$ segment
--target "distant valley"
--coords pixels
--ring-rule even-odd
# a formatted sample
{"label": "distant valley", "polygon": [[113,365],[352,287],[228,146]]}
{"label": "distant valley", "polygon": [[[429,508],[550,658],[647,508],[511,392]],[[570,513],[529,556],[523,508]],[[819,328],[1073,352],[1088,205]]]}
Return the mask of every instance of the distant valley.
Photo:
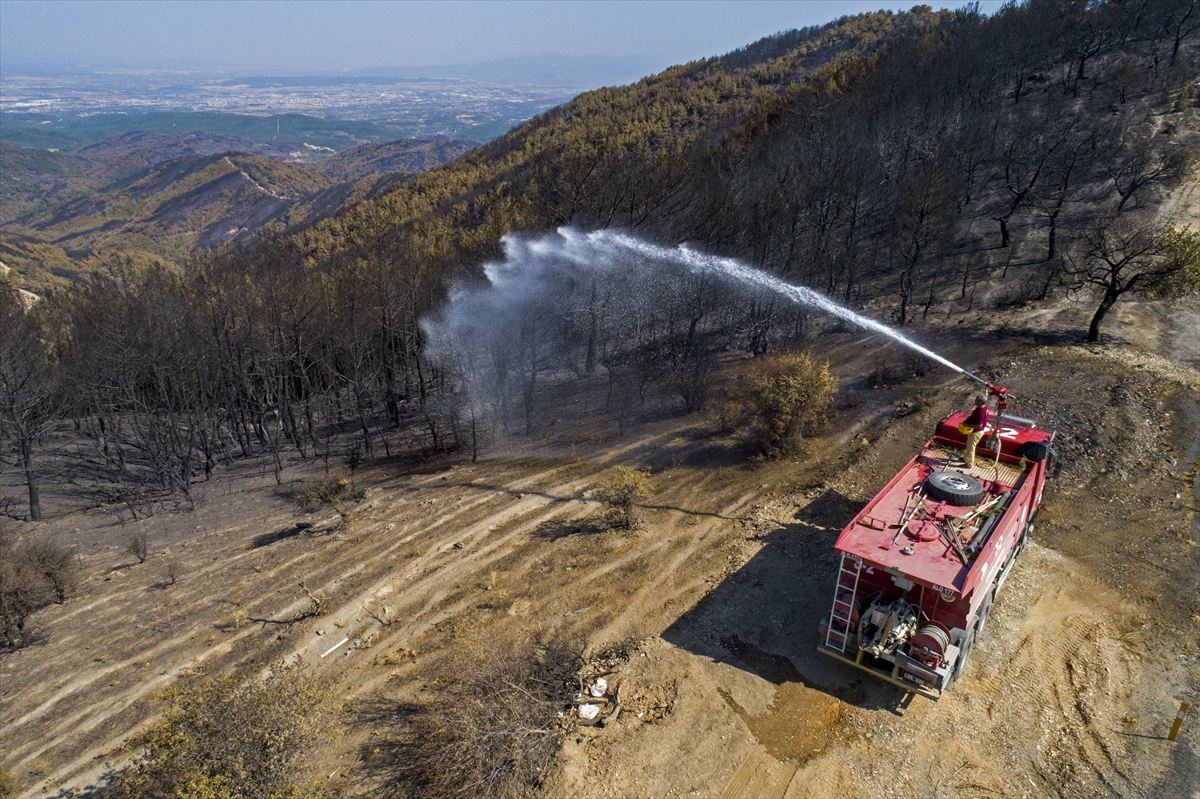
{"label": "distant valley", "polygon": [[631,83],[667,64],[632,57],[542,56],[466,64],[425,67],[395,67],[337,75],[241,75],[219,72],[130,69],[126,67],[60,71],[32,67],[6,70],[0,88],[1,136],[7,141],[25,146],[66,148],[134,129],[168,133],[176,129],[200,129],[300,147],[305,143],[340,150],[359,142],[439,136],[485,142],[588,89]]}
{"label": "distant valley", "polygon": [[194,250],[226,242],[244,242],[260,231],[277,231],[318,220],[350,202],[382,196],[416,174],[448,162],[592,86],[633,82],[651,69],[639,59],[583,56],[520,58],[474,64],[416,68],[399,67],[332,76],[244,76],[115,68],[81,72],[5,74],[0,94],[0,256],[28,288],[43,291],[116,259],[139,264],[186,259]]}
{"label": "distant valley", "polygon": [[334,154],[315,146],[299,153],[289,147],[228,134],[194,131],[170,134],[132,130],[65,152],[0,143],[0,258],[16,270],[28,288],[43,291],[62,279],[75,280],[98,264],[118,257],[134,263],[180,260],[195,250],[227,242],[243,242],[263,230],[281,230],[320,218],[350,201],[378,196],[412,175],[454,159],[477,146],[473,141],[433,138],[360,143]]}

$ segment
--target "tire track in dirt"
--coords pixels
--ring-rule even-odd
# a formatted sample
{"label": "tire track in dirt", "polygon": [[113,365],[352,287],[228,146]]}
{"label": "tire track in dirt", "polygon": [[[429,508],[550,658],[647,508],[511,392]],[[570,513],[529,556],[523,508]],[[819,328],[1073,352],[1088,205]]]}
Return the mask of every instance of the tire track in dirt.
{"label": "tire track in dirt", "polygon": [[[352,616],[366,603],[386,589],[389,597],[399,594],[424,598],[419,602],[404,603],[399,597],[391,614],[404,616],[408,623],[376,640],[374,646],[384,649],[407,649],[422,634],[461,614],[479,602],[480,595],[462,587],[479,580],[490,568],[506,558],[517,556],[522,560],[508,566],[511,571],[526,572],[529,562],[539,557],[539,546],[532,536],[539,525],[555,518],[577,518],[590,506],[573,500],[560,507],[547,508],[548,500],[527,508],[518,502],[454,535],[464,546],[449,564],[426,564],[427,572],[415,581],[406,582],[402,591],[393,591],[397,576],[391,575],[383,580],[388,586],[372,585],[342,607]],[[575,593],[578,582],[587,583],[601,580],[608,574],[620,571],[637,561],[647,561],[656,552],[669,546],[668,541],[647,550],[635,550],[624,556],[607,560],[603,566],[580,576],[568,585],[538,596],[539,607],[547,608]],[[374,690],[391,675],[384,674],[365,681],[355,690],[354,696]],[[501,538],[489,541],[481,550],[470,545],[483,540],[505,524],[512,526]],[[546,489],[543,494],[562,496],[571,494],[571,486],[560,485]],[[694,477],[688,486],[677,483],[678,487],[693,490],[707,478],[701,474]],[[699,541],[693,541],[676,560],[681,562],[691,555]],[[453,546],[450,537],[437,542],[442,552],[449,552]],[[674,569],[674,564],[660,573],[659,582],[671,579]],[[604,634],[592,634],[591,640],[604,640]],[[589,480],[597,475],[585,475]]]}
{"label": "tire track in dirt", "polygon": [[[20,768],[50,749],[64,744],[69,739],[77,739],[81,731],[86,732],[106,722],[113,716],[127,709],[140,699],[152,694],[178,676],[178,671],[140,685],[136,676],[125,683],[132,683],[134,687],[103,702],[88,700],[82,709],[63,718],[49,732],[51,737],[42,746],[21,757],[25,749],[10,752],[10,756],[20,757],[14,767]],[[122,661],[75,681],[18,719],[15,726],[20,726],[44,715],[52,710],[62,701],[90,691],[95,683],[114,676],[142,661],[167,657],[171,650],[182,648],[197,635],[194,629],[161,644],[148,651],[141,651]],[[256,631],[250,625],[232,638],[221,642],[195,656],[197,662],[203,662],[230,651],[233,645]],[[217,571],[228,573],[230,561],[236,562],[246,556],[241,554],[225,559],[219,551],[220,567],[210,566],[199,571],[197,577],[207,577]],[[128,589],[115,596],[114,600],[135,598],[144,592],[139,589]],[[314,552],[304,552],[286,563],[292,566],[312,559]],[[299,611],[304,603],[297,601],[280,611],[268,615]],[[113,749],[128,736],[124,735],[104,743],[101,749]],[[269,595],[245,606],[252,611],[273,599]],[[69,779],[70,773],[57,772],[49,778],[52,784]],[[195,586],[203,586],[204,580],[189,580]],[[540,475],[532,475],[528,482],[535,482]],[[197,587],[196,591],[205,592],[205,588]]]}
{"label": "tire track in dirt", "polygon": [[[37,748],[20,757],[21,753],[29,749],[29,744],[9,752],[10,756],[19,757],[12,770],[20,768],[51,749],[62,746],[68,738],[74,738],[98,727],[132,706],[138,701],[146,698],[180,677],[182,673],[230,651],[235,643],[249,636],[253,630],[249,628],[196,656],[188,665],[158,676],[147,682],[136,683],[130,690],[102,699],[93,699],[81,709],[60,719],[49,732],[52,737]],[[136,665],[137,660],[144,660],[163,654],[168,646],[178,643],[185,636],[181,636],[150,651],[112,666],[101,675],[88,683],[116,674],[121,669]],[[125,731],[119,737],[110,739],[96,749],[107,751],[115,750],[130,735]],[[56,785],[69,776],[56,772],[45,781],[49,784]],[[44,710],[39,707],[37,716],[44,715]],[[33,795],[26,793],[18,796]]]}
{"label": "tire track in dirt", "polygon": [[[92,613],[88,621],[90,639],[118,640],[115,631],[130,627],[127,605],[138,604],[137,600],[152,594],[153,587],[130,586],[94,600],[59,617],[47,619],[47,624],[59,625],[78,615]],[[161,656],[167,648],[176,647],[184,640],[194,638],[198,628],[193,627],[190,633],[160,644],[148,651],[142,650],[125,658],[121,662],[84,677],[76,676],[68,687],[41,702],[39,706],[14,720],[6,723],[16,728],[53,710],[57,703],[76,694],[84,693],[96,682],[106,678],[122,668],[134,665],[140,660]],[[229,571],[226,558],[236,561],[240,556],[229,557],[218,549],[213,561],[189,574],[189,578],[174,595],[181,606],[187,606],[194,597],[206,595],[211,591],[205,581],[215,574]],[[27,702],[38,701],[43,692],[37,691],[40,686],[50,687],[55,681],[48,678],[21,697]],[[143,564],[129,564],[119,569],[111,569],[109,573],[128,572]],[[58,646],[66,645],[70,639],[56,640]],[[157,558],[153,557],[147,561],[152,566]],[[146,570],[139,570],[137,574],[143,576]],[[297,560],[307,557],[309,553],[304,553]],[[94,585],[92,590],[99,590],[100,585]],[[217,599],[209,604],[218,604],[221,600]],[[237,524],[235,530],[246,526]]]}
{"label": "tire track in dirt", "polygon": [[[469,595],[446,605],[446,600],[461,584],[481,575],[495,563],[517,552],[518,547],[510,545],[528,538],[539,524],[561,515],[574,516],[590,506],[582,502],[569,501],[564,508],[545,509],[553,500],[541,500],[529,503],[527,511],[518,503],[480,521],[456,537],[463,542],[486,539],[487,535],[508,524],[513,528],[498,539],[490,541],[482,549],[470,550],[467,546],[455,557],[452,568],[444,568],[446,564],[425,564],[427,573],[420,579],[404,585],[404,592],[423,599],[407,606],[397,605],[393,612],[404,610],[409,623],[377,643],[381,646],[393,648],[408,643],[421,633],[451,618],[478,601],[477,597]],[[378,582],[343,607],[352,611],[368,597],[377,596],[381,587]],[[637,552],[606,565],[604,572],[618,569],[643,556],[645,552]],[[449,538],[439,539],[439,554],[451,551],[454,545]],[[560,492],[570,487],[564,484],[550,489],[547,493]],[[603,573],[591,573],[585,579],[598,579]],[[398,579],[390,575],[383,582],[393,583]],[[543,600],[548,604],[558,597],[552,595]]]}
{"label": "tire track in dirt", "polygon": [[[120,661],[84,676],[78,676],[66,686],[23,715],[6,723],[15,729],[52,711],[58,702],[90,690],[95,683],[113,676],[122,669],[136,666],[138,662],[153,660],[167,655],[170,650],[177,649],[194,639],[201,628],[194,626],[182,634],[156,645],[149,650],[139,650]],[[128,619],[130,614],[122,607],[103,614],[96,620],[88,620],[92,639],[118,640],[115,631],[129,627]],[[175,599],[182,608],[192,604],[195,598],[207,595],[211,590],[206,581],[218,570],[212,567],[199,570],[180,587],[185,589],[175,594]],[[123,600],[130,604],[152,592],[152,588],[131,587],[117,592],[110,598],[114,603]],[[295,563],[311,557],[313,553],[303,553],[288,563]],[[22,697],[27,701],[37,701],[37,692],[31,692]],[[88,603],[92,609],[104,607],[104,602]],[[220,605],[224,601],[218,598],[209,602],[209,606]],[[63,645],[69,642],[64,638],[55,644]],[[209,652],[199,654],[200,659],[206,659]],[[221,574],[229,569],[220,569]]]}
{"label": "tire track in dirt", "polygon": [[[20,770],[49,751],[83,751],[51,772],[39,784],[64,786],[83,785],[100,777],[105,768],[94,764],[95,755],[115,749],[148,720],[133,718],[125,730],[95,745],[80,733],[102,728],[174,680],[188,665],[145,682],[136,675],[121,681],[128,687],[94,701],[97,683],[132,670],[139,661],[168,659],[175,653],[192,656],[191,664],[213,661],[213,668],[228,668],[233,646],[261,633],[269,620],[301,613],[307,600],[296,599],[280,609],[276,596],[299,576],[314,590],[335,593],[339,586],[362,572],[389,572],[321,617],[321,623],[363,615],[361,605],[391,583],[405,583],[396,593],[423,596],[430,583],[445,583],[444,561],[449,555],[465,562],[452,575],[477,570],[512,551],[504,546],[529,529],[521,525],[480,552],[462,553],[452,547],[455,538],[483,539],[518,513],[567,502],[572,485],[594,479],[608,464],[628,452],[653,444],[668,434],[657,434],[622,446],[598,462],[524,462],[486,464],[489,478],[500,470],[502,491],[465,483],[445,484],[447,474],[424,475],[373,488],[403,494],[397,501],[364,511],[359,538],[336,553],[305,551],[267,568],[247,566],[264,555],[242,543],[227,543],[233,528],[209,532],[215,545],[188,547],[179,557],[208,561],[191,570],[176,597],[181,604],[193,604],[188,617],[210,617],[149,651],[135,649],[138,635],[115,635],[126,623],[117,620],[128,606],[139,604],[148,589],[132,587],[71,609],[71,615],[83,617],[100,614],[109,621],[97,629],[112,648],[134,645],[134,654],[102,670],[76,679],[22,714],[24,725],[64,706],[83,704],[48,730],[39,747],[28,744],[4,758],[12,770]],[[211,582],[229,579],[240,567],[255,573],[246,580],[247,601],[233,604],[259,620],[229,638],[196,652],[194,645],[226,600],[211,596]],[[425,497],[431,490],[444,495],[447,490],[464,492],[457,500],[434,497],[429,506],[404,523],[395,536],[381,536],[394,513],[412,510],[408,495]],[[433,550],[396,576],[390,557],[407,544]],[[462,524],[484,506],[493,506],[504,503],[482,520],[464,529]],[[293,648],[293,653],[309,654],[314,644]],[[345,558],[354,557],[360,562],[347,568]],[[555,475],[569,475],[567,482],[554,482]],[[547,513],[539,513],[530,520],[533,525]],[[537,491],[544,496],[519,496]]]}
{"label": "tire track in dirt", "polygon": [[[1141,793],[1120,764],[1125,747],[1106,732],[1118,727],[1128,705],[1118,689],[1136,679],[1130,653],[1123,648],[1108,618],[1120,618],[1128,613],[1120,598],[1100,590],[1065,558],[1031,542],[1006,590],[997,597],[992,625],[978,645],[959,689],[940,703],[957,708],[974,703],[973,696],[992,696],[986,724],[976,733],[998,764],[1008,763],[1019,770],[1008,777],[1016,789],[1022,761],[1069,793],[1128,795]],[[1005,740],[1007,729],[1033,727],[1041,733],[1028,741]]]}
{"label": "tire track in dirt", "polygon": [[[708,545],[710,536],[715,530],[711,520],[708,524],[700,523],[694,530],[691,541],[655,572],[655,576],[641,587],[630,597],[625,610],[603,627],[593,636],[600,640],[614,640],[622,637],[621,628],[629,629],[634,617],[644,614],[643,603],[651,596],[656,596],[664,606],[672,599],[682,594],[692,593],[706,582],[703,578],[693,580],[669,594],[663,593],[663,586],[676,580],[685,562],[694,557],[702,547]],[[743,494],[732,502],[721,507],[717,512],[717,516],[729,516],[744,508],[757,496],[757,491]],[[705,475],[694,485],[685,485],[689,493],[698,492],[711,480],[711,475]],[[680,519],[676,518],[673,525],[663,532],[678,534],[682,532]],[[688,512],[683,510],[676,512],[680,517]]]}

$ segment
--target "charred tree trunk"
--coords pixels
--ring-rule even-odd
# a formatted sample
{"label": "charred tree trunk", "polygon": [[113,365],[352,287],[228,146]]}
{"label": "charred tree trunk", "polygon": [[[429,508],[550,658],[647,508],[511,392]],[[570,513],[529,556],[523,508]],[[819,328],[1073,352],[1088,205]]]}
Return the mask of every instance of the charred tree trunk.
{"label": "charred tree trunk", "polygon": [[1048,242],[1047,261],[1053,261],[1057,253],[1057,221],[1058,211],[1050,216],[1050,225],[1048,233]]}
{"label": "charred tree trunk", "polygon": [[1092,318],[1088,328],[1087,340],[1089,343],[1100,342],[1100,326],[1106,315],[1119,298],[1119,294],[1108,290]]}
{"label": "charred tree trunk", "polygon": [[20,442],[21,456],[27,484],[29,501],[29,512],[31,521],[42,521],[42,512],[40,502],[40,494],[36,474],[33,465],[33,442],[23,437]]}

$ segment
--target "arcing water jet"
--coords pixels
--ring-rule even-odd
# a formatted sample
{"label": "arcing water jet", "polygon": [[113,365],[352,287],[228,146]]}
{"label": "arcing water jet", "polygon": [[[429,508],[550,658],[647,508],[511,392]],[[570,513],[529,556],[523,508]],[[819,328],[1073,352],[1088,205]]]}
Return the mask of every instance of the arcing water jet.
{"label": "arcing water jet", "polygon": [[694,272],[708,272],[751,286],[764,288],[802,305],[813,307],[867,330],[884,334],[898,343],[996,391],[996,387],[881,323],[843,307],[810,288],[793,285],[735,259],[697,253],[685,245],[669,248],[651,244],[625,233],[606,230],[583,233],[562,227],[557,234],[525,243],[509,235],[504,239],[509,263],[520,257],[522,249],[530,256],[556,256],[586,267],[600,265],[606,266],[633,257],[680,265]]}

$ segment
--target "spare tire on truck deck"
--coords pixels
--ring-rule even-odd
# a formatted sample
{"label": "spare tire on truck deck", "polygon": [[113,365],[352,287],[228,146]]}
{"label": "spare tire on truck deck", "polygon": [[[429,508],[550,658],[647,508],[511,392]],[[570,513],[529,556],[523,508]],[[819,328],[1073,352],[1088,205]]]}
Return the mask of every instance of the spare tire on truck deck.
{"label": "spare tire on truck deck", "polygon": [[960,472],[951,470],[945,470],[931,473],[925,480],[926,492],[935,499],[945,501],[960,507],[977,505],[984,498],[985,490],[981,483],[973,478]]}

